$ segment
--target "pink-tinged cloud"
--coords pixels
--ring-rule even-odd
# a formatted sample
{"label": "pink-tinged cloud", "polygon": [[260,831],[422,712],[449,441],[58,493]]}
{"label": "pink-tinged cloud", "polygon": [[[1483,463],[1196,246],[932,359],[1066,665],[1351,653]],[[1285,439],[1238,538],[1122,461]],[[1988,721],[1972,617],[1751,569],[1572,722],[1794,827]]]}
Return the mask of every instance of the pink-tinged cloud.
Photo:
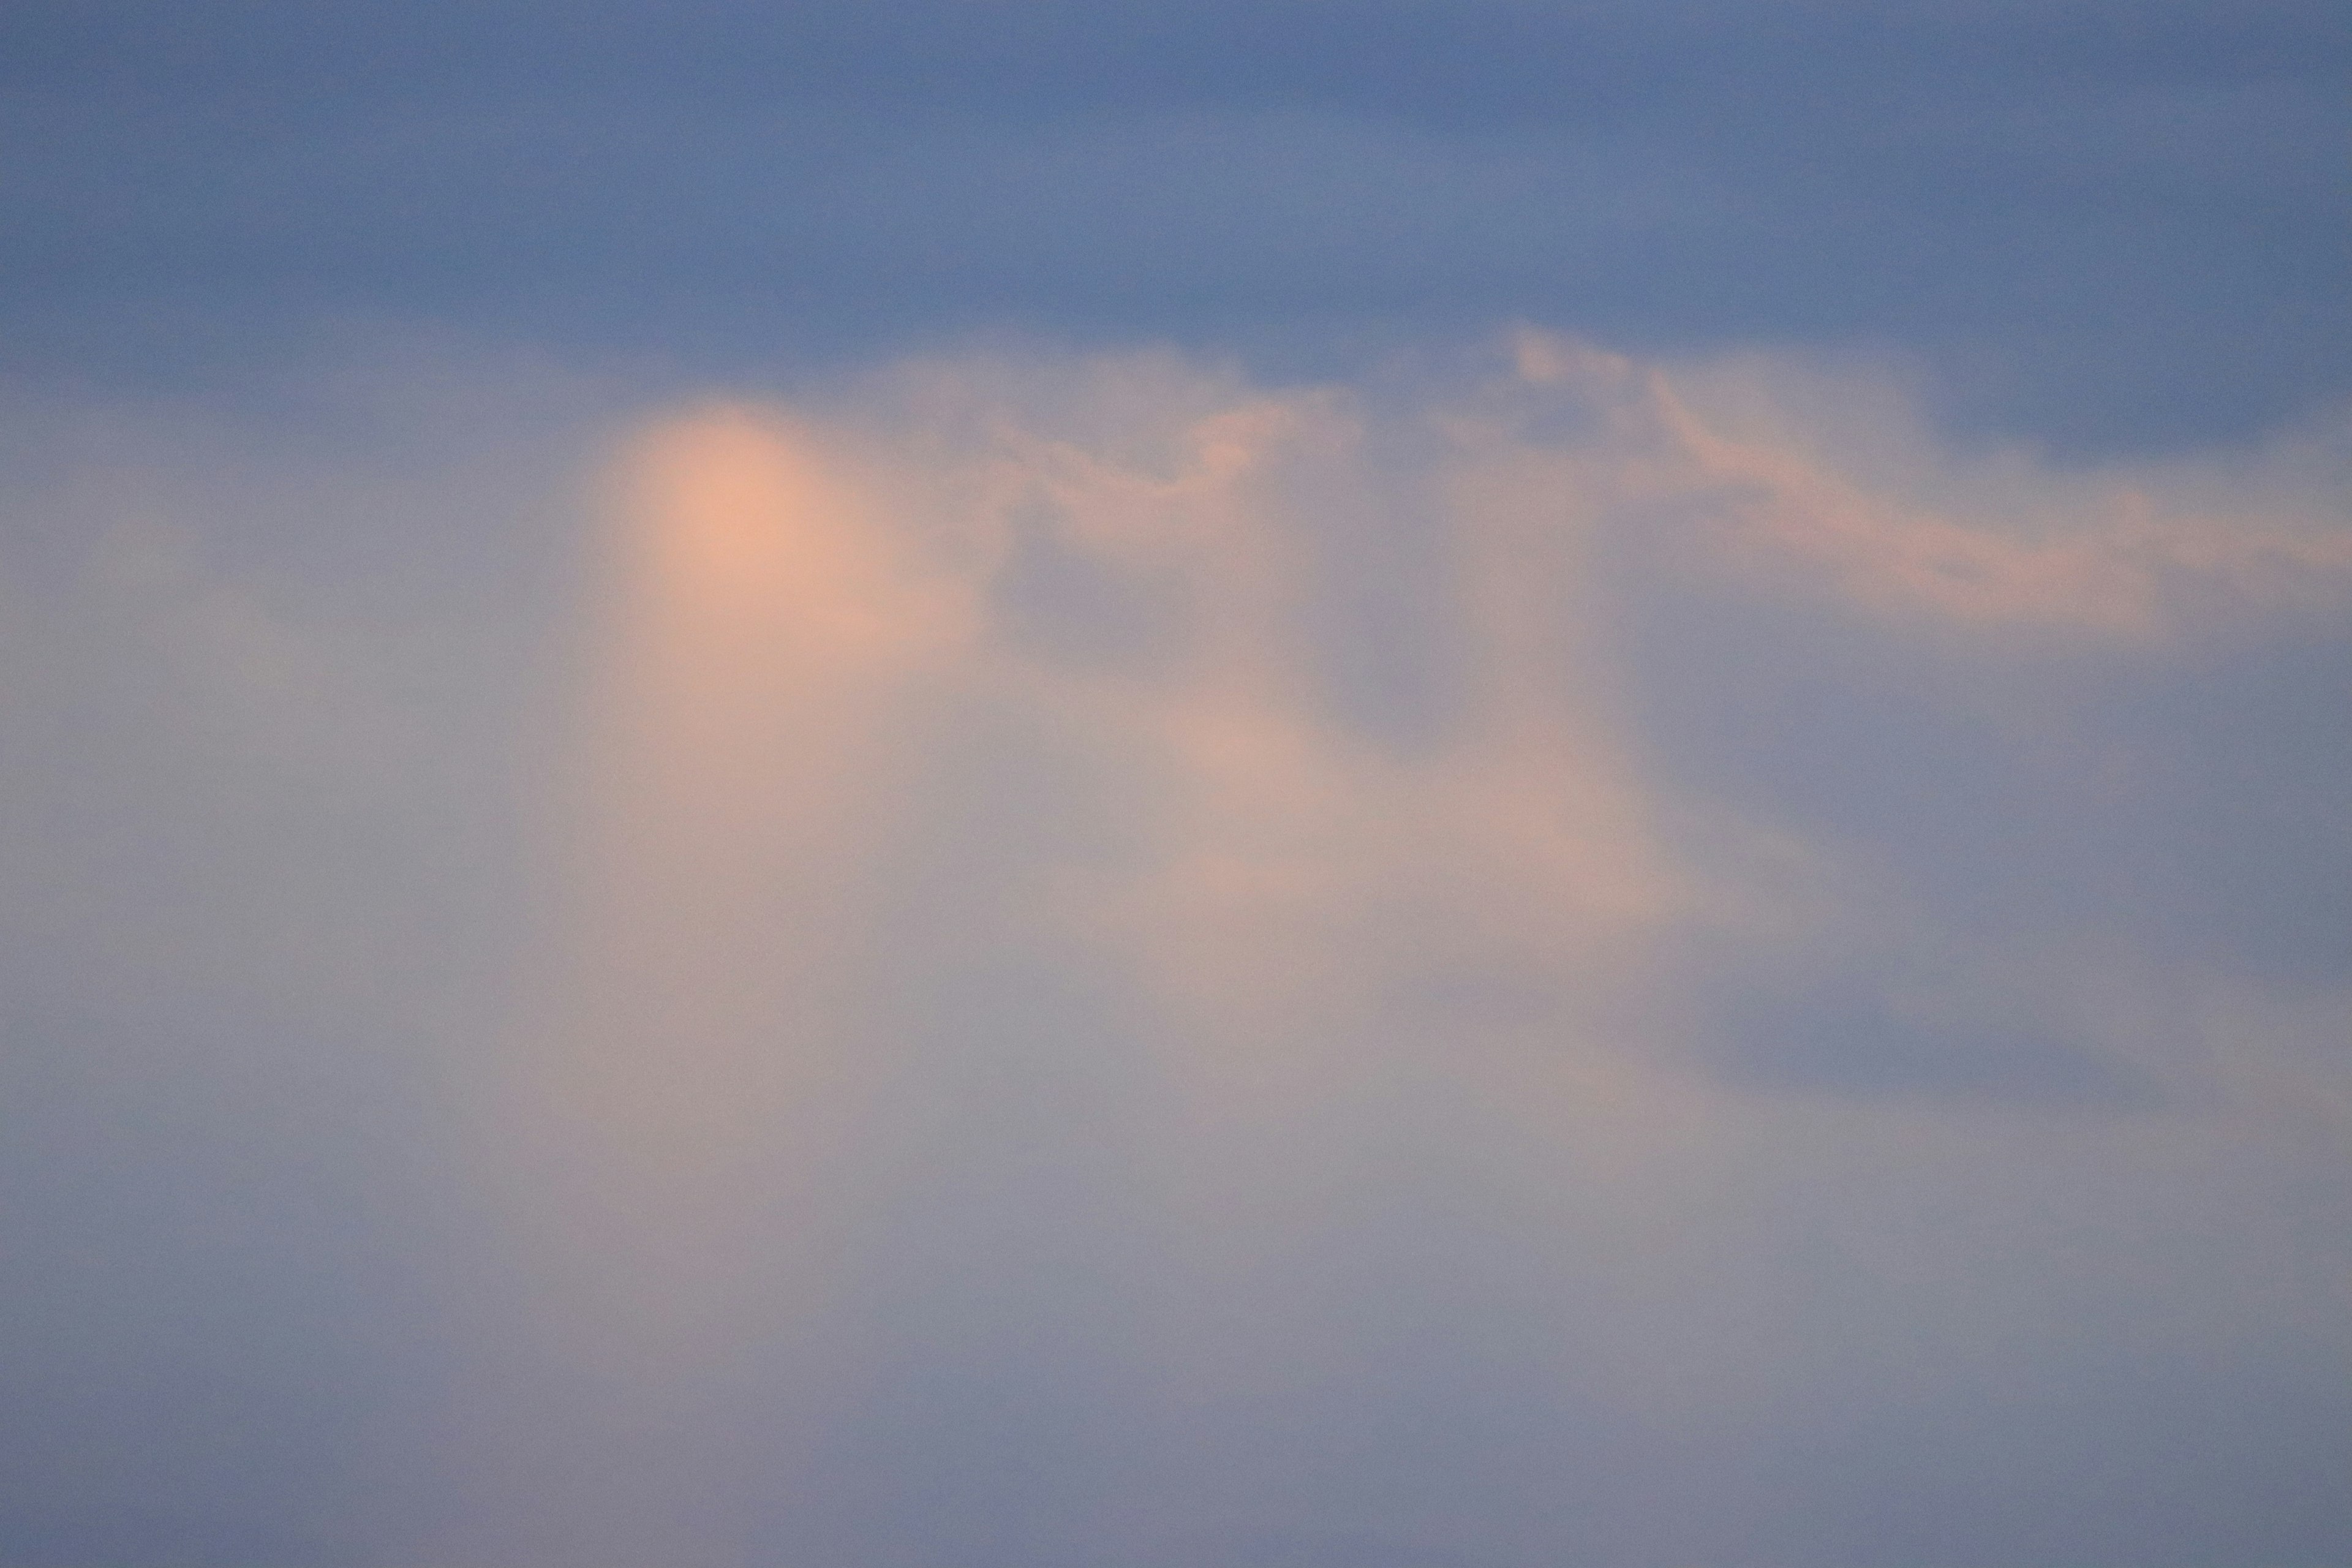
{"label": "pink-tinged cloud", "polygon": [[598,1485],[589,1454],[629,1453],[640,1475],[660,1475],[672,1403],[785,1324],[820,1320],[833,1290],[841,1208],[825,1191],[883,1063],[861,1039],[874,966],[877,856],[915,807],[920,738],[907,735],[908,691],[970,640],[969,592],[928,567],[818,432],[780,413],[720,405],[660,421],[628,441],[608,483],[610,520],[565,773],[554,913],[523,986],[483,1170],[509,1218],[542,1356],[610,1392],[578,1416],[585,1431],[545,1447],[494,1419],[477,1436],[491,1471],[514,1464],[513,1487],[569,1493],[567,1537],[580,1550],[673,1551],[682,1525],[660,1519],[665,1482]]}
{"label": "pink-tinged cloud", "polygon": [[1072,867],[1060,886],[1085,929],[1122,944],[1168,1001],[1247,1058],[1237,1070],[1282,1078],[1285,1056],[1382,1003],[1384,989],[1454,950],[1470,963],[1544,988],[1634,947],[1695,896],[1650,835],[1639,785],[1609,719],[1591,658],[1564,614],[1579,598],[1580,542],[1552,465],[1514,452],[1465,450],[1425,484],[1442,519],[1441,580],[1423,585],[1464,634],[1464,687],[1456,710],[1432,742],[1402,751],[1351,730],[1335,706],[1311,626],[1320,546],[1298,510],[1333,474],[1369,467],[1374,435],[1341,402],[1313,394],[1185,422],[1168,435],[1175,463],[1152,478],[1065,449],[1044,448],[1032,481],[1052,498],[1060,546],[1174,602],[1172,652],[1142,670],[1032,668],[1019,679],[1134,760],[1151,787],[1120,810],[1133,830],[1132,853],[1111,867]]}
{"label": "pink-tinged cloud", "polygon": [[[946,1561],[954,1530],[1001,1525],[997,1558],[1188,1562],[1303,1530],[1451,1544],[1473,1560],[1731,1561],[1787,1491],[1837,1496],[1856,1434],[1979,1424],[2023,1447],[2114,1360],[2202,1409],[2184,1366],[2342,1364],[2343,987],[2312,970],[2278,981],[2157,921],[2127,873],[2208,828],[2210,798],[2183,793],[2220,721],[2183,736],[2133,704],[2177,696],[2166,653],[2219,625],[2267,653],[2344,610],[2325,467],[2256,457],[2242,513],[2217,464],[2058,475],[2011,457],[1995,475],[1920,434],[1851,458],[1770,366],[1661,369],[1530,334],[1513,365],[1410,387],[1270,389],[1170,358],[919,365],[795,404],[709,403],[635,419],[591,455],[596,505],[522,554],[590,563],[533,652],[525,591],[477,585],[394,628],[343,610],[373,567],[268,576],[238,564],[236,489],[175,533],[119,530],[47,598],[2,555],[0,852],[22,986],[103,1018],[204,1015],[293,1039],[208,1102],[241,1160],[280,1145],[336,1074],[376,1089],[326,1023],[378,1028],[448,1126],[380,1162],[444,1240],[382,1245],[434,1292],[385,1306],[439,1373],[433,1462],[463,1483],[407,1556],[467,1562]],[[2314,755],[2277,746],[2268,814],[2336,798]],[[494,724],[417,672],[481,668],[510,696]],[[511,780],[522,823],[456,839],[453,812]],[[1981,675],[2020,649],[2075,683],[2032,700]],[[109,1082],[206,1083],[177,1035]],[[2328,908],[2253,882],[2260,917],[2327,931]],[[79,1387],[125,1341],[58,1330]],[[253,1184],[215,1183],[218,1215],[273,1214]],[[2079,672],[2093,661],[2140,684],[2101,709]],[[2329,816],[2313,807],[2295,846],[2326,864]],[[54,1237],[110,1236],[58,1197]],[[1835,684],[1867,663],[1894,702]]]}
{"label": "pink-tinged cloud", "polygon": [[[1962,511],[1856,479],[1803,443],[1719,426],[1690,402],[1673,374],[1528,331],[1517,342],[1519,374],[1531,383],[1569,391],[1607,412],[1609,437],[1597,446],[1593,489],[1618,501],[1687,507],[1704,517],[1721,553],[1756,578],[1817,586],[1884,620],[1979,628],[2050,626],[2144,640],[2213,621],[2336,609],[2352,598],[2352,531],[2310,513],[2266,516],[2260,501],[2233,516],[2166,495],[2165,475],[2128,473],[2043,484],[2029,518],[2005,517],[1982,500]],[[1701,383],[1724,379],[1703,366],[1692,379]]]}
{"label": "pink-tinged cloud", "polygon": [[[907,849],[962,803],[948,716],[1002,736],[1050,736],[1076,795],[1051,812],[1097,829],[1017,861],[980,904],[1008,941],[1113,976],[1151,1014],[1170,1080],[1223,1114],[1280,1119],[1355,1070],[1388,1070],[1371,1046],[1412,997],[1471,990],[1502,998],[1578,1060],[1653,1071],[1655,1045],[1621,1058],[1605,1040],[1675,1033],[1651,1008],[1660,955],[1690,937],[1787,942],[1819,925],[1841,873],[1787,834],[1693,807],[1652,779],[1617,677],[1605,557],[1662,517],[1718,552],[1686,566],[1816,578],[1850,603],[1900,621],[2052,625],[2153,637],[2195,581],[2229,584],[2253,613],[2294,595],[2324,601],[2347,545],[2342,534],[2156,521],[2126,488],[2063,501],[2094,516],[2028,540],[1882,498],[1805,448],[1718,433],[1658,370],[1536,334],[1520,337],[1517,377],[1432,414],[1435,439],[1410,470],[1381,467],[1386,430],[1343,392],[1269,393],[1145,362],[1093,364],[1046,394],[988,367],[930,367],[823,424],[782,408],[715,405],[648,426],[616,459],[610,570],[573,762],[572,861],[530,1028],[525,1096],[537,1100],[583,1248],[614,1260],[615,1291],[725,1298],[749,1228],[787,1180],[809,1182],[873,1085],[872,989],[902,963]],[[1334,692],[1325,616],[1340,515],[1386,487],[1408,491],[1434,539],[1414,592],[1453,650],[1440,714],[1409,744],[1364,731]],[[1021,561],[1040,550],[1077,564],[1082,588],[1143,628],[1117,648],[1041,642],[1018,595]],[[1528,387],[1590,415],[1569,439],[1531,436],[1511,410]]]}

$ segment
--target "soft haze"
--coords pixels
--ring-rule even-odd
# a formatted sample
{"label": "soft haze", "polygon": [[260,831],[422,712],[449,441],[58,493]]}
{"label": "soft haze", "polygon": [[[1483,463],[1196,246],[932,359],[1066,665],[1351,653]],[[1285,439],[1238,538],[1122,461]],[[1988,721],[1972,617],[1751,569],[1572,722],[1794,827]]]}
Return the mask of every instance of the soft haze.
{"label": "soft haze", "polygon": [[1161,9],[971,3],[877,7],[13,7],[0,37],[0,1563],[1144,1565],[1168,1568],[2341,1563],[2352,1534],[2352,479],[2341,22],[2320,6],[1294,5]]}

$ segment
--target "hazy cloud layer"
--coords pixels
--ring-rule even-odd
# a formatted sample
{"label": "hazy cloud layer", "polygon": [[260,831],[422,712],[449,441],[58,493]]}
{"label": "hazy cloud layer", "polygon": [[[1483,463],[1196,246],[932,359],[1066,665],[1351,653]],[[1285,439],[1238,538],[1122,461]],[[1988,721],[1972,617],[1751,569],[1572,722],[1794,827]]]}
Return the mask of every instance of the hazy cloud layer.
{"label": "hazy cloud layer", "polygon": [[0,1437],[0,1561],[1282,1564],[2332,1563],[2352,1538],[2352,830],[2339,781],[2352,772],[2352,471],[2340,417],[2231,455],[2060,470],[2021,449],[1951,450],[1884,383],[1769,358],[1648,363],[1536,331],[1334,384],[1280,385],[1183,355],[999,352],[813,380],[800,397],[671,396],[528,365],[428,361],[289,386],[299,426],[20,389],[0,552],[0,933],[5,933],[6,1435]]}

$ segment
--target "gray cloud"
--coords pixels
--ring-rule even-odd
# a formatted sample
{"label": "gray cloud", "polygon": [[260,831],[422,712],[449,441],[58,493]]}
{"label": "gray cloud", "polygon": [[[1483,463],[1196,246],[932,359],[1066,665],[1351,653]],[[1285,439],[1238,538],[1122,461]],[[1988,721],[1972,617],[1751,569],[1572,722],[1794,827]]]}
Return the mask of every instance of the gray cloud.
{"label": "gray cloud", "polygon": [[2079,470],[1947,444],[1864,387],[1779,362],[1661,367],[1537,334],[1362,385],[1277,386],[1176,357],[971,356],[811,383],[796,405],[730,404],[449,358],[280,385],[278,417],[21,392],[0,561],[6,1300],[0,1561],[1395,1563],[2333,1561],[2345,1541],[2346,992],[2326,964],[2336,742],[2319,712],[2346,634],[2340,468],[2324,437],[2209,459]]}

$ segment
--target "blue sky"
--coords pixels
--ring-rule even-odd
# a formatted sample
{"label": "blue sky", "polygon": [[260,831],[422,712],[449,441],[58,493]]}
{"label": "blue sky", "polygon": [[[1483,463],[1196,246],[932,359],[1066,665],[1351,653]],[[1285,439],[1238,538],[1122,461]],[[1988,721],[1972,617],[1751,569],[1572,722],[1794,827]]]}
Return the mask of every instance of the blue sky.
{"label": "blue sky", "polygon": [[2343,28],[2326,5],[1313,5],[1157,7],[949,1],[919,5],[752,5],[14,6],[6,25],[8,332],[18,362],[123,376],[205,375],[362,321],[653,361],[732,379],[1013,328],[1093,344],[1161,338],[1247,357],[1276,374],[1335,373],[1369,347],[1465,333],[1517,316],[1646,351],[1767,343],[1915,360],[1960,425],[2093,451],[2242,439],[2342,396],[2346,362]]}
{"label": "blue sky", "polygon": [[86,5],[21,3],[0,24],[0,1563],[1246,1568],[2330,1568],[2352,1533],[2352,339],[2343,20],[2322,5]]}

